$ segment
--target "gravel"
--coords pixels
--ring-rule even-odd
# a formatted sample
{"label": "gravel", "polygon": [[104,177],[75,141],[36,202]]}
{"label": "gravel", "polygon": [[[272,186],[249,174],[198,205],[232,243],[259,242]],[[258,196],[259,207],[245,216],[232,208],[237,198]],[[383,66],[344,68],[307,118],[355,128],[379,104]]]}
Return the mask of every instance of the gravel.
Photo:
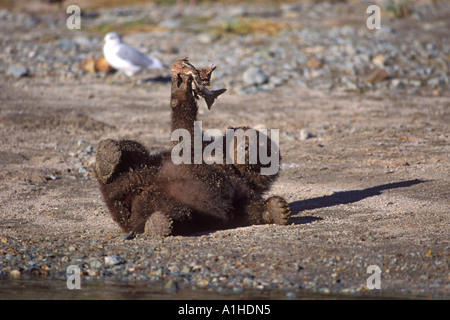
{"label": "gravel", "polygon": [[[225,231],[194,237],[171,237],[167,239],[152,239],[145,236],[138,236],[132,240],[124,240],[119,237],[101,241],[85,239],[53,238],[48,236],[15,238],[2,237],[2,251],[12,251],[0,257],[0,263],[6,278],[16,278],[21,276],[44,277],[58,281],[66,277],[67,266],[75,265],[80,267],[83,287],[100,280],[119,281],[133,287],[145,283],[161,287],[163,292],[176,293],[180,290],[196,290],[207,289],[212,293],[241,293],[245,291],[275,291],[284,292],[285,298],[294,299],[296,294],[302,296],[309,291],[330,296],[338,294],[358,296],[370,294],[365,282],[368,277],[366,270],[368,266],[367,256],[373,255],[370,263],[383,266],[383,283],[394,281],[397,273],[412,274],[420,270],[421,261],[426,261],[428,267],[425,273],[420,275],[420,279],[427,282],[446,268],[445,255],[441,252],[424,252],[420,250],[403,254],[399,253],[394,256],[385,255],[370,249],[370,243],[376,242],[366,237],[366,248],[349,260],[344,260],[339,254],[326,257],[314,254],[304,258],[294,257],[281,263],[276,252],[262,248],[258,242],[258,238],[263,237],[263,233],[275,233],[275,225],[251,230],[251,237],[239,237],[235,234]],[[235,237],[232,248],[222,245],[224,238],[229,245],[229,237]],[[409,297],[412,293],[407,290],[397,293],[398,297]],[[270,241],[283,241],[283,232]],[[419,290],[413,293],[416,298],[427,293]],[[298,242],[287,245],[292,248],[303,243],[299,237]],[[315,267],[328,272],[319,274],[313,272]],[[53,250],[49,250],[39,244],[43,242]],[[77,248],[69,244],[76,241]],[[436,286],[440,286],[440,281],[435,280]],[[286,227],[285,231],[289,232],[290,227]],[[223,250],[215,250],[220,246]],[[212,252],[207,248],[215,248]]]}
{"label": "gravel", "polygon": [[[99,10],[83,19],[83,27],[81,31],[64,30],[63,21],[55,21],[46,16],[38,17],[24,13],[15,13],[3,8],[0,12],[6,30],[20,29],[24,31],[22,37],[5,33],[1,40],[0,64],[5,75],[17,78],[27,75],[35,77],[54,77],[60,79],[79,79],[105,76],[85,74],[81,66],[82,61],[92,56],[101,57],[102,34],[82,30],[95,30],[110,24],[120,26],[137,20],[160,28],[149,37],[142,33],[132,33],[125,36],[125,40],[169,64],[181,55],[188,55],[193,64],[204,64],[210,61],[218,65],[227,65],[226,69],[218,69],[214,76],[217,87],[224,85],[243,95],[272,90],[279,87],[292,90],[299,86],[329,90],[368,92],[404,90],[426,94],[443,94],[449,83],[449,61],[450,44],[441,40],[441,34],[446,32],[448,5],[442,2],[433,4],[415,5],[412,17],[404,23],[387,15],[380,30],[372,31],[365,28],[364,5],[334,4],[324,3],[313,4],[305,3],[286,10],[285,5],[268,5],[261,11],[251,6],[237,5],[202,5],[196,10],[185,11],[185,19],[172,18],[173,7],[161,5],[148,5],[145,10],[138,10],[134,7],[122,7]],[[274,36],[270,29],[254,32],[239,29],[240,22],[253,20],[266,22],[283,23]],[[385,71],[387,76],[377,81],[368,82],[371,73],[377,70]],[[348,16],[354,17],[355,22],[339,22],[340,17]],[[322,23],[322,19],[328,19],[330,25]],[[189,36],[191,41],[183,41]],[[46,33],[38,32],[44,28]]]}

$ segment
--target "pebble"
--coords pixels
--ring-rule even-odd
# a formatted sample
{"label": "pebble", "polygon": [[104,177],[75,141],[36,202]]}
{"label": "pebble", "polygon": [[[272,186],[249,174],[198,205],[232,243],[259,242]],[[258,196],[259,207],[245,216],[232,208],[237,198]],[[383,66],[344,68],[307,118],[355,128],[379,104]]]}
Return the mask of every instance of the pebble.
{"label": "pebble", "polygon": [[391,87],[395,88],[396,89],[404,89],[405,87],[405,85],[406,81],[402,79],[393,79],[391,82]]}
{"label": "pebble", "polygon": [[372,72],[371,72],[367,78],[367,82],[372,83],[377,83],[385,80],[388,79],[389,76],[385,69],[377,69]]}
{"label": "pebble", "polygon": [[315,69],[322,68],[323,66],[323,62],[315,57],[312,57],[307,61],[306,66],[309,68]]}
{"label": "pebble", "polygon": [[9,66],[6,72],[6,75],[11,75],[17,78],[23,77],[28,75],[29,71],[25,66],[17,64],[15,64]]}
{"label": "pebble", "polygon": [[122,237],[123,240],[131,240],[135,238],[136,236],[135,232],[133,231],[132,231],[127,234],[123,236]]}
{"label": "pebble", "polygon": [[6,259],[4,260],[12,260],[15,256],[12,254],[9,253],[5,254],[4,258]]}
{"label": "pebble", "polygon": [[11,276],[14,277],[20,277],[21,273],[20,271],[15,269],[16,270],[12,270],[10,273]]}
{"label": "pebble", "polygon": [[217,40],[219,38],[218,35],[217,35],[210,33],[202,33],[198,35],[197,38],[198,41],[203,44],[210,44]]}
{"label": "pebble", "polygon": [[314,136],[306,129],[301,129],[299,133],[299,139],[303,141],[304,140],[306,140],[311,138]]}
{"label": "pebble", "polygon": [[89,269],[88,274],[89,276],[94,277],[98,277],[100,274],[100,270],[96,269]]}
{"label": "pebble", "polygon": [[296,298],[296,294],[293,292],[290,292],[286,293],[286,298],[289,299],[294,299]]}
{"label": "pebble", "polygon": [[107,266],[113,266],[120,265],[125,263],[125,261],[122,257],[112,255],[114,256],[106,256],[104,259],[106,267]]}
{"label": "pebble", "polygon": [[178,284],[175,280],[171,279],[170,278],[164,286],[164,289],[165,291],[170,293],[174,293],[178,292],[179,289]]}
{"label": "pebble", "polygon": [[94,269],[98,269],[102,268],[102,264],[99,260],[96,259],[92,260],[89,264],[90,268]]}

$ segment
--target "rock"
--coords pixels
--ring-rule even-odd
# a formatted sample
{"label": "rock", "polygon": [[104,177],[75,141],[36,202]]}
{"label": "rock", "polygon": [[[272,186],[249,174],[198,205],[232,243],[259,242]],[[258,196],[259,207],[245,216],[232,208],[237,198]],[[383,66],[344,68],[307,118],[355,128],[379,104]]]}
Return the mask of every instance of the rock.
{"label": "rock", "polygon": [[45,177],[47,179],[45,180],[51,181],[49,180],[54,181],[62,178],[60,176],[50,175]]}
{"label": "rock", "polygon": [[20,276],[21,274],[21,272],[19,270],[15,269],[11,271],[10,274],[11,276],[15,278]]}
{"label": "rock", "polygon": [[96,277],[100,275],[100,270],[96,269],[89,269],[88,274],[88,275],[92,277]]}
{"label": "rock", "polygon": [[358,84],[348,78],[344,76],[342,79],[342,85],[344,89],[344,90],[355,91],[359,91],[359,89]]}
{"label": "rock", "polygon": [[87,172],[87,170],[85,168],[81,167],[78,169],[78,173],[81,174],[86,174]]}
{"label": "rock", "polygon": [[419,80],[415,80],[413,79],[408,81],[408,85],[414,87],[420,87],[422,86],[422,82]]}
{"label": "rock", "polygon": [[323,62],[319,59],[313,56],[307,61],[306,66],[309,68],[314,69],[318,69],[323,67]]}
{"label": "rock", "polygon": [[93,269],[101,269],[102,267],[102,263],[99,261],[95,259],[94,259],[89,262],[89,263],[90,268]]}
{"label": "rock", "polygon": [[154,276],[158,278],[162,278],[163,276],[163,267],[158,268],[154,273]]}
{"label": "rock", "polygon": [[175,280],[171,279],[169,279],[169,281],[164,285],[164,289],[165,291],[170,293],[174,293],[178,292],[179,289],[178,284]]}
{"label": "rock", "polygon": [[273,88],[279,86],[285,83],[287,81],[281,77],[275,76],[271,76],[273,77],[270,77],[269,85],[271,85],[268,87]]}
{"label": "rock", "polygon": [[282,138],[283,139],[289,141],[295,141],[296,139],[295,137],[291,135],[286,132],[284,132],[284,134],[283,132],[281,136]]}
{"label": "rock", "polygon": [[198,35],[197,38],[198,41],[203,44],[210,44],[217,40],[219,37],[220,36],[210,33],[202,33]]}
{"label": "rock", "polygon": [[287,292],[289,293],[285,293],[287,294],[285,295],[287,299],[294,299],[296,298],[296,294],[293,292]]}
{"label": "rock", "polygon": [[6,73],[6,75],[11,75],[15,77],[16,78],[21,78],[19,77],[27,76],[29,73],[28,69],[24,66],[19,64],[14,64],[16,65],[10,65],[7,70]]}
{"label": "rock", "polygon": [[383,69],[385,65],[385,56],[382,54],[377,54],[372,60],[371,62],[377,67]]}
{"label": "rock", "polygon": [[123,240],[131,240],[135,238],[136,236],[135,232],[133,231],[132,231],[127,234],[123,236],[122,237]]}
{"label": "rock", "polygon": [[12,260],[14,257],[14,255],[10,253],[8,253],[4,255],[6,261],[7,260]]}
{"label": "rock", "polygon": [[93,74],[97,72],[101,72],[108,73],[113,72],[115,69],[109,65],[109,64],[104,57],[99,58],[95,60],[94,58],[90,57],[91,58],[84,59],[81,63],[81,68],[87,73]]}
{"label": "rock", "polygon": [[107,256],[103,259],[105,260],[105,265],[108,266],[113,266],[123,264],[125,263],[125,261],[122,257],[116,256]]}
{"label": "rock", "polygon": [[439,85],[444,83],[445,82],[440,80],[442,79],[438,77],[434,78],[432,78],[427,81],[427,85],[433,87],[439,86]]}
{"label": "rock", "polygon": [[243,81],[246,86],[260,85],[268,82],[270,77],[266,75],[262,69],[253,67],[250,67],[243,73],[242,78]]}
{"label": "rock", "polygon": [[91,145],[89,145],[89,146],[85,148],[84,152],[87,154],[92,154],[93,150],[94,152],[94,147]]}
{"label": "rock", "polygon": [[393,79],[391,82],[391,87],[395,88],[396,89],[403,89],[405,88],[405,84],[403,80],[401,79]]}
{"label": "rock", "polygon": [[311,138],[314,136],[306,129],[301,129],[299,135],[299,139],[303,141],[304,140],[306,140]]}
{"label": "rock", "polygon": [[302,9],[302,5],[298,4],[284,3],[280,5],[280,8],[283,13],[287,13],[289,14],[293,12],[300,12]]}
{"label": "rock", "polygon": [[95,70],[99,72],[110,73],[116,70],[111,66],[109,64],[106,60],[105,57],[101,57],[95,60]]}
{"label": "rock", "polygon": [[377,83],[382,81],[388,79],[389,76],[385,69],[376,69],[372,73],[371,72],[367,78],[367,82],[370,83]]}
{"label": "rock", "polygon": [[55,42],[56,46],[58,46],[61,50],[66,51],[76,51],[78,47],[77,43],[71,40],[67,39],[62,39]]}
{"label": "rock", "polygon": [[180,27],[183,23],[183,21],[179,19],[168,19],[170,20],[165,20],[159,24],[160,26],[161,27],[170,29],[174,29]]}
{"label": "rock", "polygon": [[95,69],[95,62],[94,58],[90,57],[92,58],[88,58],[82,61],[81,64],[82,70],[86,72],[87,73],[94,74],[96,70]]}

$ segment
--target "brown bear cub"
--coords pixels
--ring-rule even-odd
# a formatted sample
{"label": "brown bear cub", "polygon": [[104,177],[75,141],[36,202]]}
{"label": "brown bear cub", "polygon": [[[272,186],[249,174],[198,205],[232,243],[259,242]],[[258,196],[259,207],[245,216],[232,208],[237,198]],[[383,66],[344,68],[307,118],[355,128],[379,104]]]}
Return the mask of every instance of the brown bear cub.
{"label": "brown bear cub", "polygon": [[[172,158],[172,150],[166,150],[156,154],[150,154],[142,144],[135,141],[106,139],[99,142],[96,157],[95,170],[104,200],[113,218],[125,232],[145,233],[154,236],[185,235],[195,232],[266,223],[287,224],[290,214],[289,206],[283,198],[276,196],[264,200],[261,195],[268,189],[278,175],[260,175],[260,169],[265,166],[259,162],[252,164],[248,163],[248,154],[245,153],[245,164],[229,164],[185,163],[175,164]],[[172,86],[171,90],[172,130],[183,129],[193,134],[198,108],[197,101],[201,96],[210,108],[219,95],[223,93],[225,89],[214,91],[207,90],[214,67],[201,69],[197,69],[189,63],[187,59],[180,59],[172,65]],[[248,141],[243,146],[235,145],[234,153],[240,148],[248,149]],[[265,137],[269,146],[271,138]],[[258,139],[263,135],[259,132]]]}

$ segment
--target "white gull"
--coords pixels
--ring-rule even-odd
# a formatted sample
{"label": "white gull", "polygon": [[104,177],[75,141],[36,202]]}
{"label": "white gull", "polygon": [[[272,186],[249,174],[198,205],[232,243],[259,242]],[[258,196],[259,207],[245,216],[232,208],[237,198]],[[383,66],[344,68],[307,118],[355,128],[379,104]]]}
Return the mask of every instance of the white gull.
{"label": "white gull", "polygon": [[166,67],[162,62],[155,58],[147,55],[143,53],[123,42],[120,36],[117,32],[111,32],[105,35],[104,42],[103,51],[106,61],[115,69],[125,73],[128,76],[132,76],[136,73],[144,69],[165,69]]}

